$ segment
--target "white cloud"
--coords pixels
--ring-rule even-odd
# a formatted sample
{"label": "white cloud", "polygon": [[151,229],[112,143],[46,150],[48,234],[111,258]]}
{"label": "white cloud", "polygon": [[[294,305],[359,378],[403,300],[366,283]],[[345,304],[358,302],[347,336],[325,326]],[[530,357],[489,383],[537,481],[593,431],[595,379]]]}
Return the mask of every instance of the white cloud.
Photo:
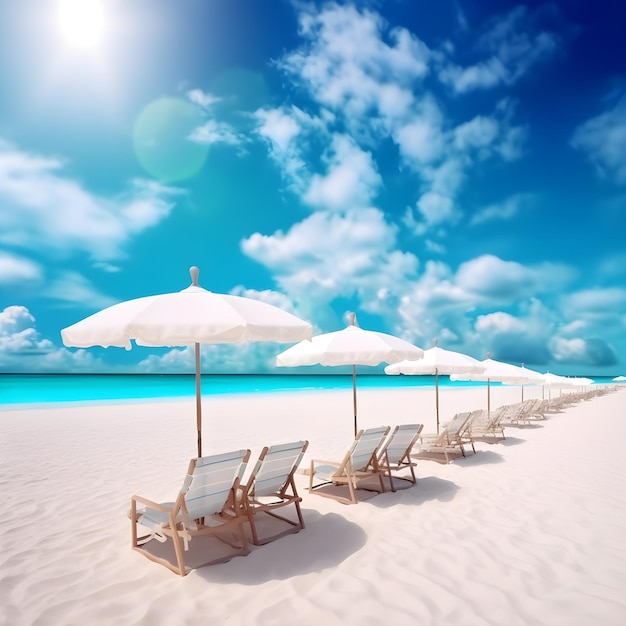
{"label": "white cloud", "polygon": [[172,199],[181,192],[152,181],[134,180],[126,192],[113,199],[100,197],[90,193],[80,184],[63,174],[64,162],[58,158],[33,155],[0,141],[0,202],[5,208],[0,214],[0,243],[40,252],[48,250],[68,256],[77,253],[86,253],[95,261],[112,260],[123,256],[125,247],[132,238],[157,224],[169,215],[174,205]]}
{"label": "white cloud", "polygon": [[541,293],[547,293],[564,287],[573,277],[572,271],[567,267],[555,264],[545,263],[532,267],[528,267],[512,261],[505,261],[493,255],[484,255],[460,265],[456,277],[457,284],[464,289],[478,297],[489,299],[493,303],[500,301],[515,301]]}
{"label": "white cloud", "polygon": [[556,49],[558,41],[554,34],[545,31],[535,32],[534,15],[529,15],[525,7],[519,6],[510,11],[508,15],[493,21],[489,28],[478,40],[477,47],[489,56],[473,65],[464,67],[455,63],[450,63],[443,66],[439,73],[439,80],[448,85],[457,93],[465,93],[475,89],[485,89],[492,88],[501,84],[512,85],[528,73],[532,67],[550,57]]}
{"label": "white cloud", "polygon": [[313,117],[297,107],[293,106],[273,109],[259,109],[253,115],[257,122],[256,133],[268,144],[270,157],[274,160],[281,169],[282,176],[286,179],[288,186],[298,194],[303,194],[310,183],[311,177],[311,168],[304,155],[305,151],[312,140],[317,144],[321,137],[325,140],[331,137],[328,128],[332,123],[332,114],[328,115],[324,112],[318,117]]}
{"label": "white cloud", "polygon": [[433,192],[426,192],[419,200],[417,204],[417,208],[425,223],[424,229],[439,225],[445,223],[453,223],[459,220],[461,215],[459,211],[455,208],[454,201],[449,197]]}
{"label": "white cloud", "polygon": [[570,142],[572,147],[583,152],[594,166],[598,174],[603,178],[619,185],[626,185],[626,97],[622,97],[613,108],[585,122],[576,129]]}
{"label": "white cloud", "polygon": [[66,371],[83,371],[84,366],[94,371],[96,364],[93,356],[80,351],[76,354],[62,348],[58,348],[49,340],[42,337],[36,329],[36,319],[25,306],[8,306],[0,312],[0,367],[2,371],[18,372],[47,371],[53,372]]}
{"label": "white cloud", "polygon": [[496,220],[510,220],[516,216],[525,209],[532,197],[530,194],[516,194],[499,203],[489,205],[481,209],[474,214],[470,221],[471,226],[486,222]]}
{"label": "white cloud", "polygon": [[95,309],[101,309],[115,304],[117,301],[99,290],[89,281],[82,275],[73,271],[67,271],[54,278],[51,279],[43,291],[42,296],[68,304],[74,304],[83,305],[89,302],[89,306]]}
{"label": "white cloud", "polygon": [[613,348],[601,339],[596,338],[586,339],[580,338],[566,339],[559,337],[555,337],[551,343],[552,354],[555,360],[560,363],[567,364],[578,364],[588,366],[607,367],[616,365],[618,361],[617,357]]}
{"label": "white cloud", "polygon": [[324,158],[329,168],[325,176],[313,175],[310,185],[303,198],[304,202],[318,208],[333,210],[338,210],[368,205],[371,201],[381,184],[381,178],[377,171],[371,154],[362,150],[348,137],[344,135],[336,135],[333,139],[331,148]]}
{"label": "white cloud", "polygon": [[257,132],[262,136],[270,140],[273,149],[280,153],[286,152],[291,146],[295,138],[300,134],[301,130],[300,125],[295,116],[282,109],[269,109],[267,110],[259,110],[255,113],[255,117],[259,120],[260,124]]}
{"label": "white cloud", "polygon": [[456,148],[462,151],[466,151],[472,149],[478,149],[487,147],[493,144],[499,133],[498,123],[494,118],[478,115],[471,120],[460,125],[454,129],[454,143]]}
{"label": "white cloud", "polygon": [[214,105],[223,99],[208,92],[204,92],[199,89],[192,89],[187,92],[187,95],[190,101],[198,106],[203,109],[210,109]]}
{"label": "white cloud", "polygon": [[563,308],[570,317],[608,315],[613,316],[626,309],[626,289],[619,287],[611,288],[595,288],[578,291],[567,295],[563,297]]}
{"label": "white cloud", "polygon": [[19,283],[25,283],[40,282],[43,276],[43,269],[39,264],[21,256],[0,251],[0,285],[13,285]]}
{"label": "white cloud", "polygon": [[485,333],[520,333],[525,331],[525,324],[518,318],[510,314],[502,312],[498,312],[489,314],[478,316],[476,320],[475,327],[478,332]]}
{"label": "white cloud", "polygon": [[225,122],[218,121],[214,119],[209,119],[202,125],[194,129],[187,139],[197,143],[211,145],[221,143],[229,145],[238,146],[243,143],[243,139],[238,135],[233,127]]}
{"label": "white cloud", "polygon": [[282,289],[296,304],[309,303],[312,309],[300,313],[308,319],[323,320],[328,316],[327,305],[332,299],[358,297],[364,310],[381,311],[393,307],[406,282],[414,275],[417,269],[417,260],[413,255],[395,250],[397,227],[386,222],[382,213],[376,209],[370,208],[337,213],[317,212],[295,225],[286,233],[278,232],[268,237],[257,232],[242,242],[242,249],[245,254],[269,269]]}
{"label": "white cloud", "polygon": [[367,10],[359,11],[352,5],[341,6],[331,2],[318,12],[313,6],[301,5],[300,21],[300,34],[305,41],[300,49],[287,55],[277,65],[289,74],[295,75],[318,103],[339,113],[358,135],[359,130],[369,134],[372,129],[365,129],[361,121],[366,113],[384,118],[402,116],[412,103],[411,86],[427,74],[430,52],[425,44],[404,28],[388,29],[382,17]]}

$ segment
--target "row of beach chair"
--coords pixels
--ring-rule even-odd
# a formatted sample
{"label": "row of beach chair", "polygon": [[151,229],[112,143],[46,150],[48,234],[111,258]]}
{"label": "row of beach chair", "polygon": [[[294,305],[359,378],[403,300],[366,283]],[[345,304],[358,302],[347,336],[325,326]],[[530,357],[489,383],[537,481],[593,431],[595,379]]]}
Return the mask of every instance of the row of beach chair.
{"label": "row of beach chair", "polygon": [[[175,502],[158,503],[140,496],[132,496],[129,516],[131,520],[132,548],[181,576],[198,567],[229,560],[234,556],[244,556],[250,553],[250,544],[259,546],[305,528],[294,476],[309,446],[305,440],[263,448],[244,484],[243,480],[252,452],[247,449],[193,459]],[[416,484],[416,459],[443,458],[447,464],[456,457],[466,455],[466,447],[476,453],[474,441],[496,441],[504,438],[504,424],[521,425],[535,419],[545,419],[546,414],[559,411],[568,403],[588,399],[590,394],[569,394],[567,400],[529,401],[501,407],[489,413],[483,410],[458,413],[437,434],[422,434],[423,424],[400,424],[393,429],[383,426],[359,431],[342,460],[337,462],[312,459],[306,473],[309,478],[308,492],[332,498],[346,504],[357,504],[357,489],[379,492],[396,491],[396,479]],[[216,555],[200,549],[201,556],[211,554],[211,558],[196,560],[192,566],[186,562],[190,541],[198,542],[207,537],[227,548]],[[292,506],[290,515],[280,511]]]}
{"label": "row of beach chair", "polygon": [[[244,556],[250,553],[249,544],[259,546],[305,528],[294,477],[309,444],[306,440],[264,448],[244,484],[243,479],[252,452],[246,449],[191,460],[182,488],[174,502],[158,503],[137,495],[132,496],[129,516],[131,520],[132,548],[181,576],[198,567],[226,561],[235,556]],[[391,491],[396,491],[393,474],[409,469],[409,476],[396,476],[415,485],[416,478],[410,454],[423,427],[420,423],[396,426],[392,432],[389,426],[360,430],[342,462],[311,460],[309,492],[334,498],[343,503],[357,503],[356,491],[366,479],[378,480],[378,486],[373,491],[386,492],[384,481],[388,481]],[[190,543],[203,537],[209,538],[226,546],[216,558],[212,549],[210,559],[198,561],[191,567],[185,562]],[[322,493],[316,489],[325,484],[348,488],[349,496]],[[269,525],[263,523],[263,514],[280,522],[280,530],[269,535],[259,530]],[[285,507],[292,507],[290,515],[277,512]]]}

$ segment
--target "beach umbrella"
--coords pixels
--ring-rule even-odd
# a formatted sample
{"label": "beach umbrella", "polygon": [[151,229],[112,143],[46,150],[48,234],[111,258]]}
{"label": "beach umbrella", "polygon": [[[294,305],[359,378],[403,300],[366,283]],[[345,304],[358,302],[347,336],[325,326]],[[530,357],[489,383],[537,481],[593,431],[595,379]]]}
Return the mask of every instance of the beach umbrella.
{"label": "beach umbrella", "polygon": [[388,365],[384,370],[386,374],[393,375],[401,374],[410,375],[435,375],[436,422],[438,434],[440,425],[439,412],[439,403],[438,380],[439,374],[449,375],[454,374],[463,374],[482,373],[485,368],[477,359],[459,352],[439,348],[435,340],[435,347],[425,350],[423,358],[418,360],[406,360]]}
{"label": "beach umbrella", "polygon": [[351,313],[349,326],[342,330],[314,336],[311,341],[302,341],[276,356],[276,366],[286,367],[314,365],[333,366],[352,365],[354,432],[357,433],[357,406],[356,365],[376,366],[384,362],[390,363],[407,359],[418,359],[422,357],[423,350],[404,340],[385,333],[361,329],[356,323],[356,316]]}
{"label": "beach umbrella", "polygon": [[488,358],[480,362],[484,366],[484,371],[480,373],[468,374],[456,374],[451,376],[451,380],[463,380],[482,381],[487,382],[487,404],[488,416],[490,413],[490,386],[491,382],[498,382],[512,384],[523,384],[529,382],[529,378],[523,368],[507,363]]}
{"label": "beach umbrella", "polygon": [[548,388],[548,396],[550,400],[551,394],[551,389],[554,388],[561,390],[565,388],[570,388],[574,386],[571,381],[571,380],[564,376],[558,375],[548,372],[544,376],[544,381],[542,384],[543,386]]}
{"label": "beach umbrella", "polygon": [[626,382],[626,376],[621,375],[612,379],[612,382],[616,382],[621,383]]}
{"label": "beach umbrella", "polygon": [[524,402],[524,386],[528,384],[529,385],[542,385],[545,379],[545,375],[533,370],[526,367],[523,363],[520,369],[524,370],[524,374],[529,380],[525,383],[521,383],[521,401]]}
{"label": "beach umbrella", "polygon": [[264,302],[238,296],[213,293],[198,286],[199,269],[195,266],[190,269],[192,284],[182,291],[138,298],[118,303],[100,311],[62,330],[61,334],[64,345],[79,348],[116,346],[131,349],[132,341],[141,346],[165,347],[195,345],[196,412],[198,457],[202,455],[202,423],[201,398],[200,344],[224,344],[244,342],[269,341],[290,343],[311,338],[312,325],[283,310]]}

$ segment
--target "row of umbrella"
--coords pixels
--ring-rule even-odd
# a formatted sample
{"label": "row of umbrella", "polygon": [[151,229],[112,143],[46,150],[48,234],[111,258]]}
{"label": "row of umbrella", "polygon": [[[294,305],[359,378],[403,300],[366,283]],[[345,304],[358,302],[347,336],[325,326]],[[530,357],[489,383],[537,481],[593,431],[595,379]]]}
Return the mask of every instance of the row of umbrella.
{"label": "row of umbrella", "polygon": [[547,384],[545,376],[531,370],[492,360],[479,361],[461,353],[435,347],[425,351],[402,339],[385,333],[361,329],[356,322],[356,316],[352,313],[349,326],[340,331],[313,336],[311,324],[277,307],[255,299],[210,292],[198,285],[199,268],[193,266],[190,270],[192,284],[183,291],[133,299],[108,307],[61,331],[62,340],[66,346],[79,348],[116,346],[131,349],[133,340],[137,345],[166,347],[195,345],[196,421],[198,457],[202,455],[202,417],[200,361],[200,345],[264,341],[296,344],[277,356],[277,366],[288,367],[319,364],[331,366],[352,365],[354,429],[357,433],[357,390],[356,365],[390,364],[384,371],[389,374],[434,374],[436,381],[436,419],[439,432],[439,375],[444,374],[460,380],[482,380],[488,382],[488,409],[490,409],[490,382]]}

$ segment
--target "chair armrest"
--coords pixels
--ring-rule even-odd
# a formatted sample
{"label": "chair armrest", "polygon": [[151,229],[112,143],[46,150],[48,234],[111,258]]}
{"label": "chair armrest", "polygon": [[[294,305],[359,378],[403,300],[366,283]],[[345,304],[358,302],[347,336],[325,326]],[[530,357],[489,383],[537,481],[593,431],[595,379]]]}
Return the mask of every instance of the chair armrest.
{"label": "chair armrest", "polygon": [[169,503],[169,506],[165,505],[161,503],[157,503],[146,498],[139,496],[133,495],[131,498],[131,503],[140,503],[153,509],[164,512],[169,512],[173,510],[173,503]]}

